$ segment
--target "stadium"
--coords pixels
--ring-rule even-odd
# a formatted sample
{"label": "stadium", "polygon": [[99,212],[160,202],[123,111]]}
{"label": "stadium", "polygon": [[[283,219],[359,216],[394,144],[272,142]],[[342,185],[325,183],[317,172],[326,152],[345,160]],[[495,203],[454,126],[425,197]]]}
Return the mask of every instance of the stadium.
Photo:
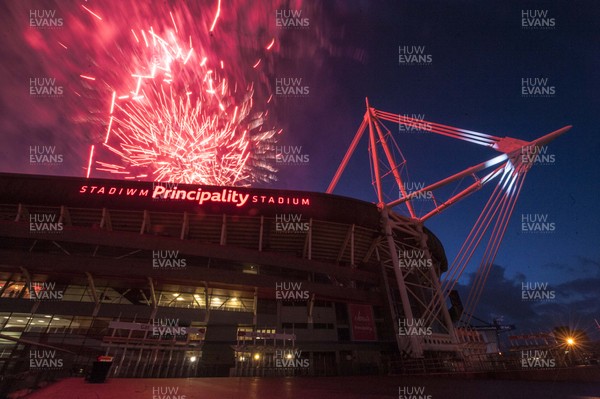
{"label": "stadium", "polygon": [[423,314],[424,304],[435,298],[440,276],[449,266],[441,242],[417,220],[405,218],[375,204],[330,194],[282,190],[9,174],[0,174],[0,272],[1,374],[17,376],[40,365],[40,373],[86,374],[96,359],[112,360],[112,377],[170,377],[284,375],[340,375],[385,373],[394,359],[413,357],[460,358],[457,338],[447,306],[441,306],[435,320],[429,320],[422,334],[406,333]]}

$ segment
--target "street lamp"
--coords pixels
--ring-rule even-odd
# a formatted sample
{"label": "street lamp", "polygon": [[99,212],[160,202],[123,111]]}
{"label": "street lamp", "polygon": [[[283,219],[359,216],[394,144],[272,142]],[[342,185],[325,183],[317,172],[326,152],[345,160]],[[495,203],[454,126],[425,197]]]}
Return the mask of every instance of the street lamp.
{"label": "street lamp", "polygon": [[565,360],[568,355],[570,359],[572,359],[572,355],[570,355],[571,350],[572,350],[576,343],[575,339],[573,337],[569,336],[570,337],[566,337],[565,341],[566,345],[565,352]]}

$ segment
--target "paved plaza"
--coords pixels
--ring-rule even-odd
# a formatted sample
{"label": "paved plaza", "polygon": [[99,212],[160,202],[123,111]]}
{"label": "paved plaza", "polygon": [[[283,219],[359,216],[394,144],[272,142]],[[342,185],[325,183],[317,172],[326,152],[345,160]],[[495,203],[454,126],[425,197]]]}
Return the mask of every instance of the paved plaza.
{"label": "paved plaza", "polygon": [[387,398],[402,399],[463,399],[467,398],[486,399],[549,399],[553,398],[584,399],[600,398],[600,383],[537,381],[494,380],[474,379],[454,379],[434,377],[396,377],[363,376],[353,377],[303,378],[299,377],[285,378],[207,378],[185,379],[111,379],[102,384],[89,384],[82,379],[72,378],[61,381],[27,396],[32,399],[50,398],[71,399],[234,399],[240,398],[257,399],[379,399]]}

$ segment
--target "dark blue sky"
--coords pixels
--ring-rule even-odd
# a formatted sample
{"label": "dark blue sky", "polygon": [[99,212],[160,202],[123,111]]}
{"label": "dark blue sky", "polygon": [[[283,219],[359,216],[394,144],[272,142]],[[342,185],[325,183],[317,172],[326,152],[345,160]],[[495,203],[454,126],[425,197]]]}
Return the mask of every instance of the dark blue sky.
{"label": "dark blue sky", "polygon": [[[297,60],[298,75],[314,77],[309,99],[287,99],[289,115],[287,131],[311,156],[311,168],[291,170],[279,183],[283,187],[325,190],[356,130],[365,111],[364,96],[376,108],[394,113],[424,115],[426,120],[498,136],[532,140],[566,125],[573,125],[573,129],[550,144],[547,152],[556,158],[552,165],[536,165],[529,173],[496,260],[496,265],[477,313],[479,317],[490,320],[495,315],[504,315],[506,320],[528,329],[548,328],[555,324],[570,324],[592,331],[593,318],[600,318],[600,263],[598,209],[600,166],[597,156],[600,142],[598,125],[600,52],[599,7],[595,2],[539,2],[421,1],[415,2],[379,1],[356,3],[340,17],[334,6],[328,6],[321,23],[338,26],[344,33],[342,45],[365,58],[360,61],[339,57],[328,57],[324,65],[313,71],[309,60]],[[424,134],[395,135],[406,158],[414,181],[432,182],[497,155],[495,151],[472,144]],[[426,223],[444,243],[449,259],[453,258],[491,193],[491,185]],[[374,201],[367,155],[367,143],[364,139],[335,193]],[[557,300],[553,303],[525,303],[521,301],[521,282],[547,282],[556,292]],[[397,49],[401,45],[425,46],[425,53],[433,55],[431,66],[399,66]],[[522,98],[521,78],[546,78],[557,92],[553,98]],[[547,10],[548,17],[555,18],[555,28],[550,30],[526,30],[521,28],[522,9]],[[535,234],[521,232],[521,214],[545,214],[557,229],[553,233]],[[463,276],[461,292],[465,300],[471,278]],[[467,270],[474,272],[476,263]]]}
{"label": "dark blue sky", "polygon": [[[375,108],[394,113],[424,116],[425,120],[499,136],[531,140],[569,124],[573,129],[550,144],[547,152],[555,157],[553,165],[537,165],[529,172],[476,315],[486,320],[499,315],[523,328],[536,330],[570,322],[591,331],[594,317],[600,321],[600,238],[598,198],[600,179],[599,146],[600,77],[600,7],[595,0],[581,1],[322,1],[311,0],[303,2],[259,2],[238,11],[239,19],[263,12],[271,25],[263,29],[277,36],[280,49],[264,67],[263,76],[272,90],[278,77],[300,77],[310,88],[309,96],[294,98],[275,98],[272,110],[273,122],[284,131],[279,144],[302,146],[302,152],[310,156],[309,165],[282,167],[272,187],[318,191],[325,191],[365,113],[365,96]],[[61,67],[61,58],[50,59],[24,38],[27,7],[2,6],[0,33],[6,44],[0,51],[2,94],[0,98],[0,170],[8,172],[42,173],[83,176],[87,152],[80,150],[90,144],[81,137],[67,137],[73,125],[55,106],[18,94],[28,88],[27,79]],[[408,162],[411,181],[430,183],[495,156],[495,150],[426,133],[400,134],[398,128],[388,123]],[[491,193],[490,185],[427,223],[443,242],[449,259],[453,258]],[[375,202],[367,153],[367,141],[363,140],[334,193]],[[30,145],[58,145],[67,158],[61,166],[42,169],[30,166],[27,155]],[[525,303],[520,300],[522,282],[548,282],[558,297],[553,303]],[[306,29],[283,29],[275,27],[275,9],[299,9],[311,22]],[[399,66],[398,46],[423,46],[432,59],[430,66]],[[522,98],[520,80],[524,78],[543,78],[556,90],[555,97]],[[543,214],[557,229],[547,234],[522,233],[520,221],[521,214]],[[555,20],[555,29],[522,29],[521,10],[540,10]],[[215,41],[227,34],[237,35],[240,42],[257,33],[267,35],[262,30],[225,32],[233,1],[223,1],[222,31],[215,30]],[[30,0],[31,7],[65,10],[55,2]],[[465,300],[471,276],[463,276],[461,293]],[[214,4],[208,0],[206,9],[212,11]],[[474,273],[476,263],[467,270]]]}

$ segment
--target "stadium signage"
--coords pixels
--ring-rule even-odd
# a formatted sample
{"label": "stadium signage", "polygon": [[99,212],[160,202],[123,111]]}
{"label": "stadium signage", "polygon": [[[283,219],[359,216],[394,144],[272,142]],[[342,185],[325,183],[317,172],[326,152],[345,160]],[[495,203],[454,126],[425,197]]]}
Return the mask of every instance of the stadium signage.
{"label": "stadium signage", "polygon": [[372,308],[370,305],[356,304],[347,304],[350,318],[352,335],[353,341],[376,341],[377,339],[374,317]]}
{"label": "stadium signage", "polygon": [[194,190],[176,189],[178,188],[170,189],[160,185],[155,187],[152,194],[152,198],[155,199],[159,198],[164,199],[185,200],[196,201],[201,205],[205,202],[219,202],[232,203],[239,207],[244,206],[251,194],[241,194],[236,190],[228,189],[224,189],[221,191],[204,191],[200,188]]}
{"label": "stadium signage", "polygon": [[310,197],[303,197],[284,195],[265,195],[255,194],[251,191],[246,192],[242,192],[232,188],[221,188],[223,189],[200,187],[193,189],[177,188],[158,184],[154,185],[153,189],[147,189],[132,187],[124,187],[93,185],[82,185],[79,190],[79,194],[103,195],[133,197],[149,197],[153,199],[189,201],[195,202],[201,205],[209,203],[221,203],[232,204],[238,207],[243,207],[250,203],[251,204],[290,205],[299,206],[310,206]]}

